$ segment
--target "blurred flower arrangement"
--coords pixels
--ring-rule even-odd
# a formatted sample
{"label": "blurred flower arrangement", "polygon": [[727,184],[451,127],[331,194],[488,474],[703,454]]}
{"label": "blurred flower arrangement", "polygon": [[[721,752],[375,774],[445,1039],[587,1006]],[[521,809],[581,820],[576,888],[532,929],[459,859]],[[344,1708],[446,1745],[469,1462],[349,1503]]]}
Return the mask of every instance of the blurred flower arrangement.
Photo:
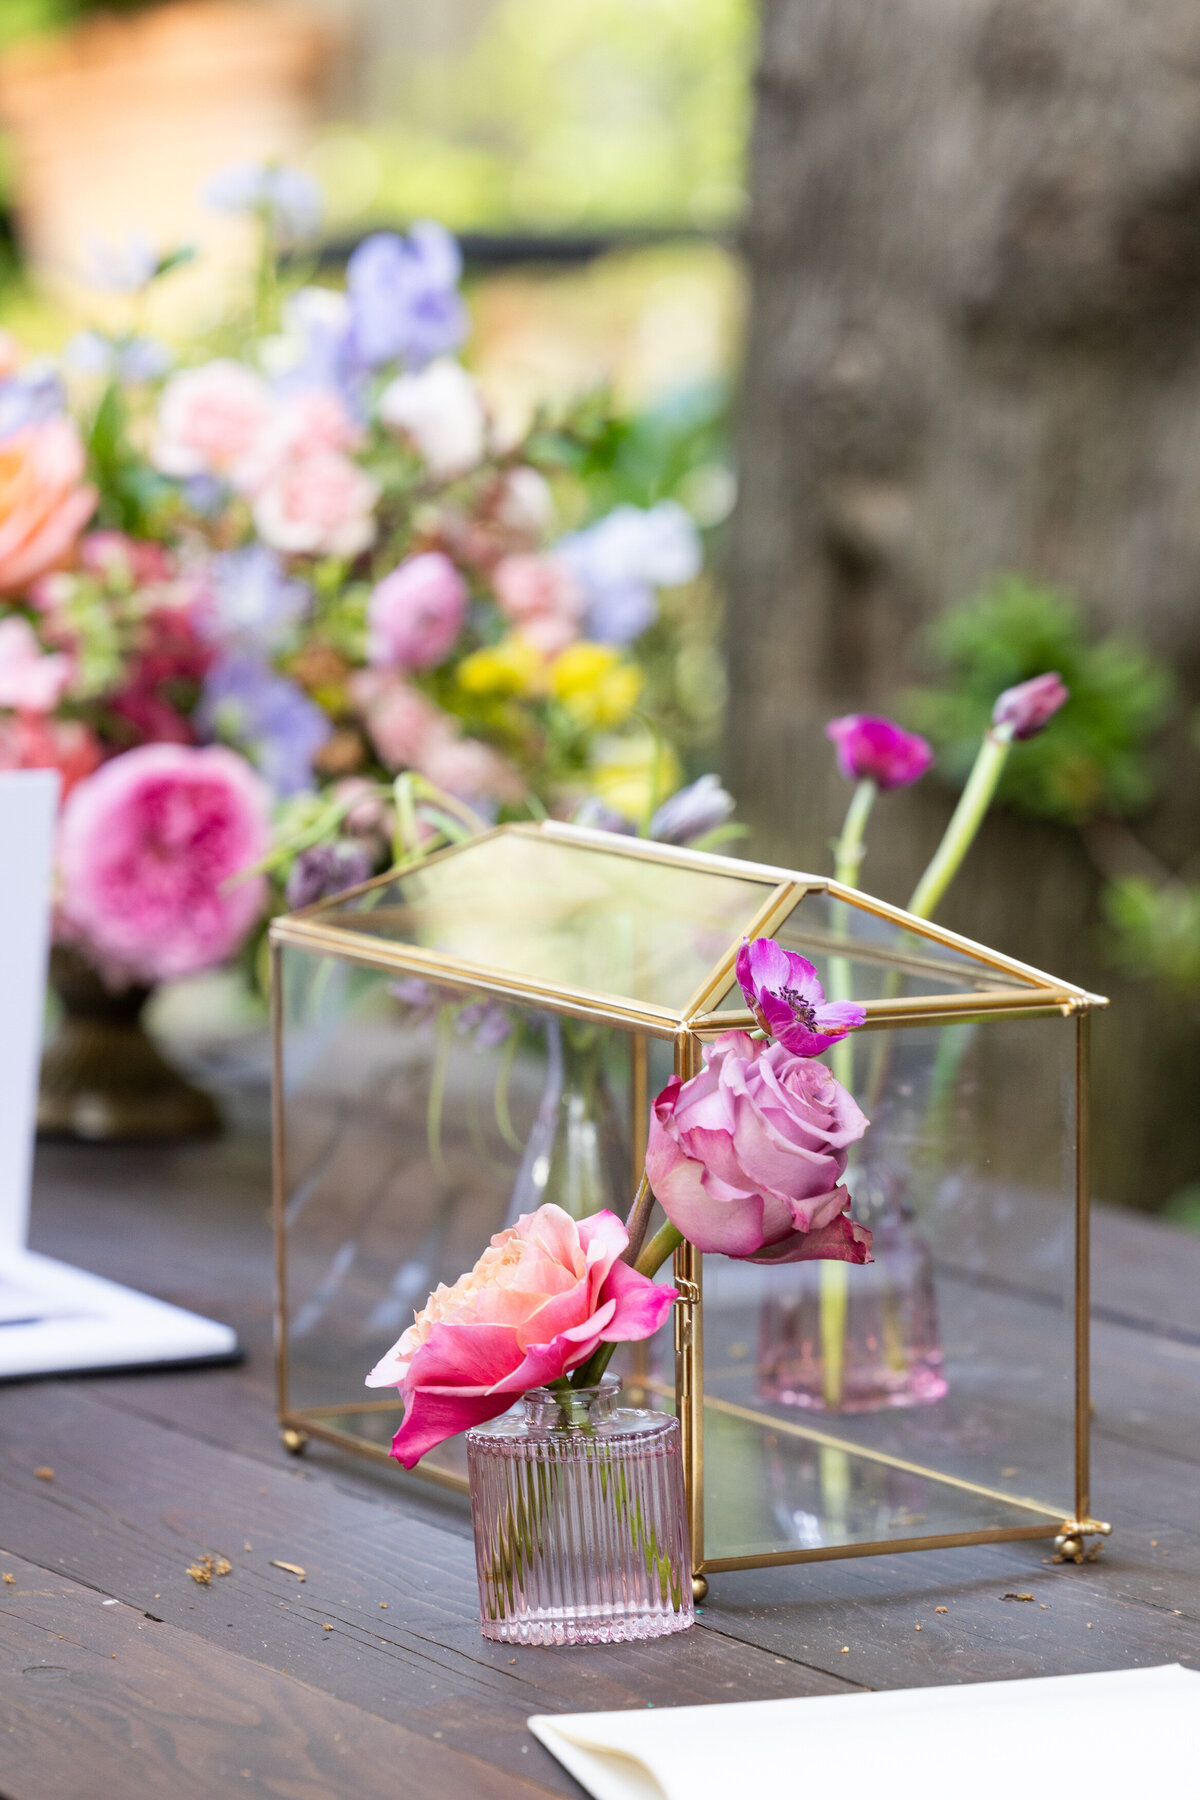
{"label": "blurred flower arrangement", "polygon": [[364,879],[399,856],[504,817],[556,814],[686,840],[723,828],[732,805],[711,777],[680,796],[676,754],[639,710],[645,676],[633,646],[657,617],[659,591],[693,582],[702,564],[699,532],[679,502],[619,506],[588,522],[586,491],[568,493],[573,529],[556,526],[556,498],[598,431],[594,404],[573,416],[535,418],[523,438],[502,437],[457,352],[469,329],[456,242],[433,222],[367,238],[350,256],[343,287],[279,287],[280,252],[303,241],[320,216],[320,192],[296,170],[230,169],[212,186],[211,203],[256,218],[262,245],[247,328],[222,354],[176,366],[169,350],[137,327],[142,297],[183,259],[137,241],[105,255],[96,278],[128,296],[129,329],[77,336],[56,367],[0,345],[0,767],[57,767],[65,787],[57,932],[113,984],[185,975],[230,957],[274,905],[308,903]]}

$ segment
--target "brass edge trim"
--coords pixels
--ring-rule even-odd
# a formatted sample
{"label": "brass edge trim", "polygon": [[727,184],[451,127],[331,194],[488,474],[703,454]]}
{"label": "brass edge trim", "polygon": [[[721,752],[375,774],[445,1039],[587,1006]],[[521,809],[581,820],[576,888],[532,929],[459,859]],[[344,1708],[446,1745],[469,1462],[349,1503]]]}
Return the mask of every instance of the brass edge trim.
{"label": "brass edge trim", "polygon": [[992,967],[1031,981],[1036,987],[1064,991],[1088,1005],[1107,1005],[1106,997],[1091,994],[1078,986],[987,948],[972,940],[933,923],[830,879],[825,885],[831,896],[887,919],[918,935],[940,942]]}
{"label": "brass edge trim", "polygon": [[520,822],[505,828],[521,835],[538,834],[575,843],[580,847],[598,849],[635,858],[705,871],[745,881],[803,885],[823,890],[827,878],[764,864],[615,833],[611,833],[552,820],[545,820],[534,826]]}
{"label": "brass edge trim", "polygon": [[[869,1015],[857,1031],[868,1031],[919,1025],[937,1019],[960,1023],[999,1018],[1072,1016],[1078,1009],[1073,1001],[1054,1000],[1044,995],[1020,1004],[1007,1002],[982,1011],[973,997],[965,997],[961,1009],[951,1008],[928,1010],[908,1007],[908,1003],[890,1005],[888,1009]],[[733,1030],[753,1030],[756,1023],[751,1012],[739,1010],[721,1013],[711,1012],[688,1020],[689,1030],[702,1035]]]}
{"label": "brass edge trim", "polygon": [[[686,1239],[675,1251],[673,1268],[686,1300],[676,1308],[675,1405],[681,1428],[681,1451],[694,1574],[704,1554],[704,1441],[702,1255]],[[689,1079],[701,1066],[700,1042],[684,1030],[676,1038],[674,1069],[682,1079]]]}
{"label": "brass edge trim", "polygon": [[493,994],[501,998],[534,1002],[539,1007],[586,1020],[600,1019],[613,1024],[636,1028],[656,1037],[673,1040],[681,1025],[681,1015],[648,1003],[630,1004],[563,984],[553,985],[518,976],[507,976],[421,948],[373,938],[311,921],[293,921],[290,917],[279,921],[275,942],[316,953],[331,954],[381,972],[399,971],[440,978],[449,985]]}
{"label": "brass edge trim", "polygon": [[415,855],[379,874],[327,898],[280,915],[270,923],[270,933],[274,934],[276,926],[288,920],[309,920],[324,914],[340,910],[349,901],[368,891],[385,886],[407,875],[438,863],[477,845],[509,832],[509,826],[492,826],[464,842],[450,844],[424,855]]}
{"label": "brass edge trim", "polygon": [[897,1457],[891,1454],[871,1449],[845,1439],[722,1400],[708,1394],[703,1402],[712,1410],[759,1424],[776,1434],[797,1437],[824,1447],[840,1450],[862,1459],[932,1480],[940,1484],[975,1494],[1015,1508],[1061,1519],[1062,1505],[1050,1506],[1029,1497],[1019,1497]]}
{"label": "brass edge trim", "polygon": [[642,1180],[648,1139],[649,1109],[647,1046],[645,1036],[635,1032],[630,1040],[631,1191],[636,1193]]}
{"label": "brass edge trim", "polygon": [[272,1143],[272,1216],[274,1240],[275,1291],[273,1312],[275,1363],[276,1409],[280,1424],[284,1423],[288,1405],[288,1362],[285,1211],[286,1201],[285,1138],[283,1066],[283,1010],[282,957],[280,945],[272,940],[270,947],[270,998],[272,1053],[271,1135]]}
{"label": "brass edge trim", "polygon": [[990,1528],[975,1532],[936,1535],[923,1538],[895,1539],[862,1543],[849,1543],[803,1550],[753,1553],[742,1556],[706,1559],[695,1572],[699,1574],[733,1572],[757,1568],[946,1548],[953,1548],[1052,1537],[1058,1535],[1059,1525],[1043,1525]]}
{"label": "brass edge trim", "polygon": [[1076,1018],[1076,1070],[1075,1318],[1075,1437],[1076,1519],[1088,1518],[1090,1508],[1090,1017],[1083,1011]]}
{"label": "brass edge trim", "polygon": [[[750,938],[767,935],[783,917],[788,916],[807,890],[793,882],[779,885],[769,895],[747,924],[743,936]],[[720,998],[732,986],[741,937],[737,937],[723,955],[716,967],[701,983],[682,1010],[683,1019],[688,1020],[708,1003]]]}
{"label": "brass edge trim", "polygon": [[[311,1437],[358,1455],[365,1455],[376,1461],[394,1468],[400,1467],[390,1453],[374,1443],[313,1420],[305,1410],[295,1410],[281,1424],[300,1427]],[[468,1481],[464,1478],[444,1471],[419,1466],[407,1472],[422,1480],[454,1492],[465,1494],[469,1492]]]}

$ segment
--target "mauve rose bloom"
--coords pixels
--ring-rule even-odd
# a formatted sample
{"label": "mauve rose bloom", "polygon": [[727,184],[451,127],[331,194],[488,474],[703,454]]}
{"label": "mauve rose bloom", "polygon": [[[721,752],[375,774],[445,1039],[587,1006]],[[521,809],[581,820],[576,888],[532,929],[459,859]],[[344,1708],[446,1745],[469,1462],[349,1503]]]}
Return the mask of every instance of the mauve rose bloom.
{"label": "mauve rose bloom", "polygon": [[767,1044],[740,1032],[728,1032],[710,1046],[703,1071],[685,1083],[673,1076],[652,1109],[646,1167],[652,1190],[672,1223],[700,1250],[758,1262],[780,1263],[819,1259],[863,1263],[871,1260],[871,1232],[848,1218],[849,1195],[841,1185],[849,1145],[861,1137],[868,1123],[854,1101],[824,1065],[792,1056],[779,1042]]}
{"label": "mauve rose bloom", "polygon": [[56,708],[71,678],[73,667],[71,658],[61,653],[45,653],[29,622],[18,614],[0,620],[0,706],[24,713],[46,714]]}
{"label": "mauve rose bloom", "polygon": [[465,622],[468,599],[467,582],[447,556],[438,550],[412,555],[376,585],[368,604],[368,660],[379,668],[426,669],[441,663],[451,650]]}
{"label": "mauve rose bloom", "polygon": [[236,360],[220,358],[194,369],[182,370],[168,379],[160,399],[154,461],[164,473],[181,478],[205,475],[229,475],[240,462],[251,455],[274,418],[277,404],[265,380]]}
{"label": "mauve rose bloom", "polygon": [[37,578],[65,564],[97,503],[97,489],[84,482],[85,454],[75,423],[57,416],[25,426],[0,440],[0,594],[19,594]]}
{"label": "mauve rose bloom", "polygon": [[851,714],[829,721],[824,734],[835,744],[840,772],[849,780],[871,779],[882,790],[911,785],[925,773],[933,761],[933,749],[923,737],[906,731],[894,723],[880,716]]}
{"label": "mauve rose bloom", "polygon": [[257,495],[253,508],[255,525],[262,540],[280,553],[353,557],[373,543],[375,535],[374,507],[379,497],[379,484],[340,451],[320,450],[285,461]]}
{"label": "mauve rose bloom", "polygon": [[629,1242],[625,1227],[607,1210],[575,1223],[560,1207],[547,1203],[495,1236],[474,1267],[451,1286],[440,1285],[400,1339],[365,1379],[368,1387],[396,1386],[405,1404],[405,1418],[393,1441],[391,1454],[408,1468],[443,1440],[506,1412],[521,1395],[584,1364],[600,1343],[637,1341],[650,1336],[665,1322],[676,1295],[672,1288],[656,1285],[620,1259]]}
{"label": "mauve rose bloom", "polygon": [[762,938],[742,943],[736,959],[735,974],[742,991],[761,1028],[799,1058],[817,1056],[865,1022],[865,1010],[853,1002],[826,1003],[824,991],[813,965],[800,955],[786,951],[772,939]]}
{"label": "mauve rose bloom", "polygon": [[1069,693],[1058,672],[1048,672],[1008,689],[999,696],[993,708],[992,721],[993,728],[1005,729],[1016,742],[1026,740],[1038,734],[1069,698]]}
{"label": "mauve rose bloom", "polygon": [[264,855],[269,843],[270,792],[242,757],[223,747],[198,748],[153,743],[117,756],[75,787],[63,811],[57,848],[63,921],[71,937],[82,939],[99,958],[149,982],[190,974],[223,962],[236,950],[261,913],[268,892],[263,877],[225,885]]}

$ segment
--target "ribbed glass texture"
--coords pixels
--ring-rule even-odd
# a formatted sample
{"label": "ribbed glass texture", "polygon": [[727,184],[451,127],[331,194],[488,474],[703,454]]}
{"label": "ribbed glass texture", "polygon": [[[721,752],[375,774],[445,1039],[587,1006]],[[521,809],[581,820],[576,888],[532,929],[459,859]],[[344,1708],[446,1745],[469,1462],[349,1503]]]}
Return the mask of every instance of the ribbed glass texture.
{"label": "ribbed glass texture", "polygon": [[686,1629],[694,1622],[690,1559],[678,1422],[668,1415],[616,1406],[619,1381],[607,1375],[599,1386],[562,1395],[543,1388],[532,1391],[514,1412],[469,1431],[467,1445],[483,1637],[528,1645],[607,1643],[655,1638]]}

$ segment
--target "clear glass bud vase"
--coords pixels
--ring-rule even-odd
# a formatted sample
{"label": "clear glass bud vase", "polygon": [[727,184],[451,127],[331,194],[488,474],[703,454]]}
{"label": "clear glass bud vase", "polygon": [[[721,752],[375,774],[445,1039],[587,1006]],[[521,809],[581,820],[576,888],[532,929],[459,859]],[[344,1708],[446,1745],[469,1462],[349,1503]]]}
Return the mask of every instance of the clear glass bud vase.
{"label": "clear glass bud vase", "polygon": [[877,1177],[856,1185],[854,1213],[873,1233],[873,1262],[864,1266],[817,1262],[782,1267],[772,1273],[759,1318],[758,1387],[763,1399],[829,1413],[855,1414],[926,1405],[947,1394],[931,1254],[917,1227],[904,1209],[894,1185]]}
{"label": "clear glass bud vase", "polygon": [[608,1207],[623,1217],[630,1203],[631,1155],[609,1082],[606,1061],[608,1033],[601,1027],[548,1015],[545,1020],[547,1061],[546,1084],[515,1181],[509,1209],[508,1223],[548,1202],[561,1207],[578,1221]]}
{"label": "clear glass bud vase", "polygon": [[511,1413],[468,1431],[466,1437],[483,1637],[528,1645],[608,1643],[655,1638],[688,1629],[695,1621],[678,1420],[665,1414],[616,1406],[620,1381],[607,1375],[596,1388],[532,1390]]}

